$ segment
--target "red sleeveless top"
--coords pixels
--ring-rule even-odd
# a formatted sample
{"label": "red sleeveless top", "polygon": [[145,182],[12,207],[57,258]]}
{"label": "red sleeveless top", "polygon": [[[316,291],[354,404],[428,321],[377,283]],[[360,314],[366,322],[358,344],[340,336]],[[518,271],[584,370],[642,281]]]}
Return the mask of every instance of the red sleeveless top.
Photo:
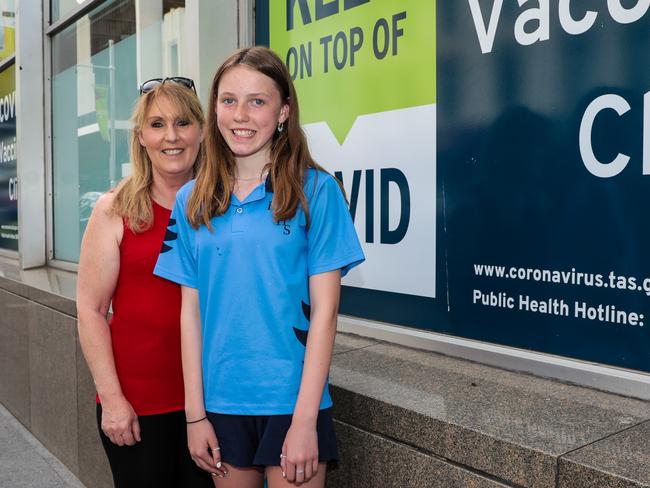
{"label": "red sleeveless top", "polygon": [[171,211],[152,201],[154,218],[152,227],[143,233],[135,234],[128,227],[124,219],[124,232],[120,247],[120,271],[112,301],[113,315],[110,324],[113,352],[117,373],[123,393],[138,415],[147,415],[184,410],[184,393],[181,361],[180,326],[181,292],[177,284],[152,274],[164,239]]}

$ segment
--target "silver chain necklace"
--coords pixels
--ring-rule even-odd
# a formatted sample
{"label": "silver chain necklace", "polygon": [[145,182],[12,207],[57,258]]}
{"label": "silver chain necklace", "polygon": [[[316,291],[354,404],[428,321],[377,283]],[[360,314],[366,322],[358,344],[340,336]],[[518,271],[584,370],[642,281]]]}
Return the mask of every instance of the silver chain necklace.
{"label": "silver chain necklace", "polygon": [[268,175],[268,171],[267,171],[258,176],[249,178],[245,178],[235,177],[236,180],[245,182],[250,181],[261,180]]}

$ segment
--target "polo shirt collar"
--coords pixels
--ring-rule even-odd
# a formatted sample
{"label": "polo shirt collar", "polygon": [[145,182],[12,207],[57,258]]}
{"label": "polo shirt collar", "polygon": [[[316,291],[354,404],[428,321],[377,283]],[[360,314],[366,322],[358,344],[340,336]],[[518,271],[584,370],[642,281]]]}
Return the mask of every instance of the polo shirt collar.
{"label": "polo shirt collar", "polygon": [[241,206],[250,203],[258,201],[264,199],[267,194],[273,194],[273,187],[271,178],[268,174],[267,176],[262,189],[262,185],[257,186],[246,198],[243,202],[238,200],[234,193],[232,194],[231,199],[231,205],[237,206]]}
{"label": "polo shirt collar", "polygon": [[266,178],[265,185],[265,189],[266,193],[274,193],[271,175],[269,173]]}

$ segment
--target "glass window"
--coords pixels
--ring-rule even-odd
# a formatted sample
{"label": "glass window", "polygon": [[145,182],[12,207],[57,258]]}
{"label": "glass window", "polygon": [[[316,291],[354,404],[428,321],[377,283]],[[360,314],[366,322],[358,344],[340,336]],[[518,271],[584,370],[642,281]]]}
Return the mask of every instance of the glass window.
{"label": "glass window", "polygon": [[131,126],[129,119],[138,94],[138,83],[151,78],[186,74],[182,60],[184,0],[109,0],[52,38],[53,231],[54,259],[78,262],[80,240],[94,204],[101,194],[117,184],[129,172],[128,133]]}
{"label": "glass window", "polygon": [[85,1],[83,0],[51,0],[51,23],[55,22],[61,18],[65,16],[77,8]]}
{"label": "glass window", "polygon": [[15,54],[15,0],[2,0],[0,3],[0,13],[1,17],[0,32],[0,61],[1,61]]}

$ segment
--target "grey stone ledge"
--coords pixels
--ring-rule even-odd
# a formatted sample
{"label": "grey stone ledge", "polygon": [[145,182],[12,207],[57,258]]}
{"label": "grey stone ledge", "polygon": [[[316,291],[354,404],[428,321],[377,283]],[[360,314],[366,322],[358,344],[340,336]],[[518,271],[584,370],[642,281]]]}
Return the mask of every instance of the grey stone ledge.
{"label": "grey stone ledge", "polygon": [[648,439],[650,439],[650,421],[638,425],[572,452],[561,458],[559,466],[559,487],[566,488],[590,488],[594,487],[611,488],[645,488],[650,487],[650,453],[648,449]]}
{"label": "grey stone ledge", "polygon": [[341,462],[337,468],[329,473],[327,481],[328,488],[366,488],[371,487],[394,488],[431,488],[507,488],[512,486],[452,464],[444,460],[410,447],[337,421],[335,425],[338,439]]}
{"label": "grey stone ledge", "polygon": [[[360,429],[393,439],[458,464],[518,486],[548,488],[557,486],[559,461],[563,455],[611,436],[650,419],[650,403],[453,358],[385,343],[364,346],[333,356],[331,378],[335,417],[341,421]],[[642,458],[638,472],[650,472],[650,458]],[[345,344],[349,338],[340,334],[338,342]],[[635,440],[630,439],[626,449],[633,449]],[[639,436],[637,448],[644,449]]]}
{"label": "grey stone ledge", "polygon": [[76,317],[76,273],[45,266],[38,268],[26,270],[21,270],[15,261],[4,257],[0,257],[0,289],[4,290],[70,316]]}

